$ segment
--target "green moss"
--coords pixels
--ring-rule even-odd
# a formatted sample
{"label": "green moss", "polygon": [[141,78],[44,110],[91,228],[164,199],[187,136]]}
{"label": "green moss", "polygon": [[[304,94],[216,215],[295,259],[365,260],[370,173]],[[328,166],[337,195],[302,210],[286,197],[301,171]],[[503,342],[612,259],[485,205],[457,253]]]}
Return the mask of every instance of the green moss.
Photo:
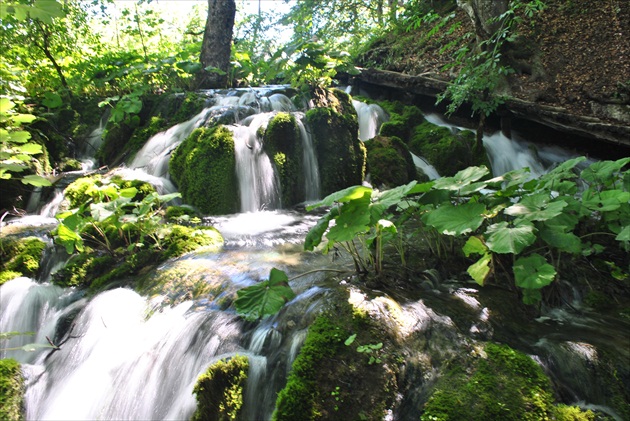
{"label": "green moss", "polygon": [[72,257],[67,264],[53,275],[53,283],[57,285],[65,287],[78,286],[90,286],[92,282],[100,276],[106,275],[114,268],[116,261],[114,257],[110,255],[99,255],[95,253],[82,253]]}
{"label": "green moss", "polygon": [[595,421],[596,418],[594,413],[591,410],[583,411],[578,407],[563,405],[557,405],[554,409],[554,419],[557,421]]}
{"label": "green moss", "polygon": [[41,239],[35,237],[17,238],[12,238],[8,237],[0,240],[0,262],[0,285],[5,282],[18,276],[36,277],[38,271],[45,244]]}
{"label": "green moss", "polygon": [[442,176],[452,176],[459,171],[471,166],[485,165],[490,168],[489,161],[483,147],[477,148],[475,134],[469,130],[453,133],[448,128],[435,125],[427,121],[424,121],[413,129],[413,134],[409,146],[412,152],[427,159]]}
{"label": "green moss", "polygon": [[168,222],[172,222],[181,223],[181,221],[188,221],[195,217],[199,217],[200,215],[195,209],[188,206],[168,206],[165,211],[165,218]]}
{"label": "green moss", "polygon": [[172,155],[170,162],[170,172],[180,191],[185,202],[197,207],[203,214],[228,214],[238,211],[239,202],[238,189],[235,167],[234,141],[232,131],[222,126],[210,128],[201,128],[194,130],[188,138],[184,140]]}
{"label": "green moss", "polygon": [[360,185],[364,179],[366,162],[366,153],[364,145],[358,138],[358,124],[356,120],[356,112],[347,110],[346,115],[341,115],[331,108],[313,108],[307,112],[306,116],[311,132],[320,170],[321,184],[321,194],[324,196],[352,185]]}
{"label": "green moss", "polygon": [[417,178],[416,169],[411,155],[407,147],[400,139],[395,137],[389,138],[381,136],[377,136],[366,144],[367,150],[367,158],[368,170],[371,176],[372,184],[376,186],[384,186],[393,187],[407,183]]}
{"label": "green moss", "polygon": [[24,382],[19,363],[12,359],[2,359],[0,362],[0,419],[5,420],[20,420],[24,419],[23,408]]}
{"label": "green moss", "polygon": [[164,236],[161,246],[163,250],[162,254],[165,258],[178,257],[185,253],[202,248],[207,251],[217,252],[223,246],[223,238],[219,232],[213,227],[187,227],[179,225],[170,225],[157,235]]}
{"label": "green moss", "polygon": [[[396,383],[396,374],[389,368],[395,365],[389,352],[389,343],[381,326],[365,315],[356,313],[355,309],[348,303],[347,290],[339,296],[339,302],[333,296],[329,302],[331,308],[326,312],[318,316],[310,326],[302,348],[294,362],[285,387],[278,394],[273,420],[317,420],[384,419],[386,410],[393,403],[397,388]],[[358,351],[360,345],[374,344],[380,342],[385,344],[379,354],[383,361],[370,364],[368,355]],[[345,341],[356,332],[356,339],[352,345],[345,345]]]}
{"label": "green moss", "polygon": [[554,412],[552,391],[550,382],[538,365],[528,356],[503,345],[488,343],[485,347],[485,357],[480,358],[468,370],[461,366],[453,368],[438,381],[435,391],[426,404],[420,420],[500,420],[535,420],[550,419]]}
{"label": "green moss", "polygon": [[300,352],[294,363],[285,388],[278,395],[275,411],[272,418],[275,421],[288,420],[313,420],[318,418],[321,413],[320,403],[321,399],[317,383],[317,373],[319,369],[327,360],[335,355],[339,347],[343,346],[343,341],[349,336],[350,332],[340,325],[338,320],[325,314],[317,318],[309,328],[308,335]]}
{"label": "green moss", "polygon": [[277,113],[270,121],[264,133],[264,149],[271,158],[275,165],[280,182],[282,194],[282,204],[286,207],[302,202],[305,196],[304,189],[303,154],[303,149],[299,127],[294,116],[287,113]]}
{"label": "green moss", "polygon": [[82,166],[81,162],[75,159],[64,159],[60,166],[60,170],[65,172],[81,170]]}
{"label": "green moss", "polygon": [[115,184],[119,189],[134,188],[138,191],[131,201],[140,201],[150,193],[155,192],[155,188],[149,183],[141,180],[126,180],[118,176],[114,176],[109,179],[104,178],[100,175],[95,175],[88,177],[81,177],[70,184],[64,191],[64,195],[71,209],[76,208],[91,201],[97,203],[106,201],[102,194],[101,188],[109,183]]}
{"label": "green moss", "polygon": [[234,357],[222,359],[211,365],[204,374],[199,377],[193,391],[196,396],[198,406],[191,420],[215,420],[224,421],[237,419],[243,403],[243,391],[249,368],[248,357],[236,355]]}

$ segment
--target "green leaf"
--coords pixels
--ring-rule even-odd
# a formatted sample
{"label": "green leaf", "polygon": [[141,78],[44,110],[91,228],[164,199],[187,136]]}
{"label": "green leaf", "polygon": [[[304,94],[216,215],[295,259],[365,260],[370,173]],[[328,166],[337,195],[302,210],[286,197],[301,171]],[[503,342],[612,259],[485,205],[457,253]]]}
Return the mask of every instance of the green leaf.
{"label": "green leaf", "polygon": [[574,234],[569,232],[567,233],[546,227],[540,231],[540,236],[547,244],[564,252],[567,252],[573,254],[580,254],[582,250],[582,244],[580,238]]}
{"label": "green leaf", "polygon": [[309,211],[316,208],[324,206],[331,206],[335,203],[342,203],[357,199],[363,198],[365,194],[369,194],[371,197],[372,189],[367,187],[361,186],[352,186],[347,188],[333,193],[329,195],[323,199],[319,202],[311,205],[307,207]]}
{"label": "green leaf", "polygon": [[61,4],[54,0],[36,0],[33,6],[29,10],[30,17],[34,19],[38,19],[45,23],[49,24],[53,24],[53,18],[57,18],[66,16],[66,14],[63,10]]}
{"label": "green leaf", "polygon": [[532,305],[536,304],[541,301],[542,297],[542,295],[539,289],[524,289],[523,291],[523,295],[522,299],[524,303],[528,305]]}
{"label": "green leaf", "polygon": [[12,120],[20,125],[22,124],[26,124],[30,123],[36,119],[37,117],[31,114],[14,114],[10,116]]}
{"label": "green leaf", "polygon": [[442,189],[446,190],[457,191],[480,179],[489,173],[488,167],[483,166],[478,167],[469,167],[459,172],[452,177],[445,177],[435,180],[433,187],[435,189]]}
{"label": "green leaf", "polygon": [[513,267],[515,280],[515,284],[519,287],[527,289],[540,289],[550,284],[554,279],[556,275],[556,271],[553,266],[547,263],[543,256],[535,253],[530,256],[517,259]]}
{"label": "green leaf", "polygon": [[384,205],[387,208],[394,205],[398,204],[414,187],[417,183],[416,181],[412,181],[412,182],[406,185],[399,186],[385,191],[376,195],[374,200],[380,204]]}
{"label": "green leaf", "polygon": [[357,334],[352,334],[354,335],[349,336],[344,343],[347,346],[351,345],[355,340],[357,336]]}
{"label": "green leaf", "polygon": [[60,224],[57,228],[56,234],[56,238],[59,243],[66,248],[66,252],[69,254],[73,253],[76,247],[78,251],[82,251],[82,240],[79,234],[69,228],[64,224]]}
{"label": "green leaf", "polygon": [[9,132],[9,141],[15,143],[25,143],[31,138],[31,134],[30,133],[25,131],[20,130],[18,131]]}
{"label": "green leaf", "polygon": [[618,241],[630,241],[630,225],[626,226],[621,230],[621,232],[614,238]]}
{"label": "green leaf", "polygon": [[37,187],[45,187],[52,186],[52,183],[47,179],[41,176],[35,175],[25,175],[21,180],[23,184],[31,185]]}
{"label": "green leaf", "polygon": [[18,153],[30,155],[35,155],[43,152],[42,145],[35,143],[27,143],[15,148],[17,154]]}
{"label": "green leaf", "polygon": [[249,320],[255,320],[275,314],[289,301],[295,297],[295,293],[288,284],[288,277],[283,271],[273,268],[271,270],[269,280],[261,282],[255,285],[241,289],[237,291],[237,298],[234,303],[238,314]]}
{"label": "green leaf", "polygon": [[504,213],[513,216],[521,217],[526,220],[531,221],[544,221],[555,217],[561,214],[563,209],[569,204],[562,200],[552,200],[547,192],[524,197],[521,201],[505,209]]}
{"label": "green leaf", "polygon": [[626,165],[630,162],[630,158],[623,158],[616,161],[612,161],[608,160],[595,162],[581,172],[581,178],[587,182],[604,184],[605,185],[610,185],[610,182],[614,180],[613,175],[621,170]]}
{"label": "green leaf", "polygon": [[482,255],[487,253],[488,248],[479,237],[475,236],[469,237],[462,250],[467,258],[472,254],[478,254]]}
{"label": "green leaf", "polygon": [[480,286],[483,286],[490,272],[491,255],[485,252],[479,260],[468,267],[467,272]]}
{"label": "green leaf", "polygon": [[52,109],[57,108],[63,104],[63,101],[60,95],[56,93],[52,92],[45,92],[44,95],[44,99],[41,103],[48,108]]}
{"label": "green leaf", "polygon": [[486,211],[485,205],[478,203],[472,203],[468,202],[457,206],[446,204],[436,209],[429,212],[423,216],[423,220],[426,224],[435,228],[441,233],[446,235],[457,236],[473,231],[480,227],[484,220],[483,215]]}
{"label": "green leaf", "polygon": [[534,232],[534,226],[528,223],[523,223],[517,226],[512,227],[506,222],[502,222],[491,225],[487,228],[486,233],[487,237],[486,242],[487,247],[493,252],[505,254],[506,253],[518,254],[528,246],[534,243],[536,239]]}
{"label": "green leaf", "polygon": [[630,192],[619,190],[605,190],[600,192],[590,189],[583,192],[582,203],[589,209],[593,211],[604,212],[610,212],[619,209],[624,204],[630,202]]}
{"label": "green leaf", "polygon": [[335,225],[331,227],[326,236],[330,241],[337,242],[352,241],[358,234],[363,234],[369,231],[370,215],[369,201],[370,201],[369,193],[365,193],[362,199],[356,199],[343,204],[339,212],[339,216],[335,220]]}
{"label": "green leaf", "polygon": [[333,208],[318,220],[315,226],[312,227],[307,234],[304,241],[304,249],[308,251],[313,251],[321,242],[322,237],[328,228],[331,220],[338,215],[338,208]]}

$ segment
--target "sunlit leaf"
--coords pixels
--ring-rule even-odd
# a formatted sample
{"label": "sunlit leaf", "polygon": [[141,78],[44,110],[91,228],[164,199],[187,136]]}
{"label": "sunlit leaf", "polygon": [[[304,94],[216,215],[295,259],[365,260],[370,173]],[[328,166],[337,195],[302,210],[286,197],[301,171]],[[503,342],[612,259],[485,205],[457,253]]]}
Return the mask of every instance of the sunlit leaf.
{"label": "sunlit leaf", "polygon": [[11,118],[15,123],[22,124],[26,124],[30,123],[36,119],[37,117],[31,114],[13,114],[12,116],[11,114]]}
{"label": "sunlit leaf", "polygon": [[20,130],[21,131],[14,131],[9,133],[9,141],[16,143],[25,143],[31,138],[31,134],[28,132]]}
{"label": "sunlit leaf", "polygon": [[488,248],[485,244],[479,237],[475,236],[470,236],[462,249],[466,257],[468,257],[472,254],[484,254],[488,252]]}
{"label": "sunlit leaf", "polygon": [[544,221],[555,217],[561,214],[563,209],[569,204],[562,200],[552,200],[547,193],[541,193],[524,197],[521,201],[505,209],[504,213],[513,216],[517,216],[529,221]]}
{"label": "sunlit leaf", "polygon": [[238,314],[248,320],[255,320],[275,314],[289,301],[295,297],[295,293],[288,284],[288,277],[283,271],[273,268],[271,270],[269,280],[260,282],[255,285],[241,289],[237,291],[237,298],[234,303]]}
{"label": "sunlit leaf", "polygon": [[34,155],[42,153],[43,151],[42,145],[35,143],[28,143],[21,145],[18,147],[16,147],[16,152],[29,155]]}
{"label": "sunlit leaf", "polygon": [[492,259],[490,253],[485,253],[479,260],[468,267],[467,272],[479,285],[483,286],[491,270],[490,265]]}
{"label": "sunlit leaf", "polygon": [[44,99],[41,103],[48,108],[52,109],[57,108],[63,104],[63,101],[60,95],[56,93],[52,92],[45,92],[44,95]]}
{"label": "sunlit leaf", "polygon": [[490,225],[486,231],[486,244],[489,249],[496,253],[509,253],[518,254],[528,246],[534,243],[536,239],[534,232],[534,226],[528,223],[523,223],[517,226],[511,227],[506,221]]}
{"label": "sunlit leaf", "polygon": [[52,183],[47,179],[41,176],[35,175],[25,175],[21,180],[23,184],[31,185],[37,187],[43,187],[52,186]]}
{"label": "sunlit leaf", "polygon": [[333,193],[329,195],[320,201],[307,207],[307,210],[311,210],[323,206],[331,206],[335,203],[342,203],[364,197],[365,193],[371,195],[373,189],[363,186],[352,186],[347,188]]}

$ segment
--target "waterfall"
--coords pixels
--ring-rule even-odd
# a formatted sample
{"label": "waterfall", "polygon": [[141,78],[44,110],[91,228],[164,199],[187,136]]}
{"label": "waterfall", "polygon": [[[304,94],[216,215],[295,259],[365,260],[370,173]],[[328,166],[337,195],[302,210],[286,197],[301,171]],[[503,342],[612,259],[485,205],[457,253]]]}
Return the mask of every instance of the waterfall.
{"label": "waterfall", "polygon": [[228,126],[234,135],[236,166],[242,212],[254,212],[266,209],[275,209],[280,207],[279,185],[270,159],[263,150],[257,134],[259,128],[266,126],[274,113],[261,113],[248,120],[249,126]]}
{"label": "waterfall", "polygon": [[414,154],[411,154],[415,166],[421,170],[430,180],[434,180],[441,177],[433,165],[429,164],[425,159]]}
{"label": "waterfall", "polygon": [[352,100],[353,105],[357,113],[359,128],[359,139],[362,141],[366,141],[371,139],[377,135],[381,125],[389,119],[387,113],[377,104],[369,104],[356,100]]}
{"label": "waterfall", "polygon": [[304,121],[306,116],[302,113],[298,113],[296,117],[300,132],[304,152],[303,152],[305,187],[305,201],[313,201],[320,198],[320,181],[319,168],[316,153],[310,133],[306,128]]}
{"label": "waterfall", "polygon": [[105,125],[107,121],[107,113],[99,120],[99,126],[94,129],[86,139],[85,146],[80,156],[82,163],[82,170],[87,171],[92,170],[96,164],[95,156],[102,144]]}

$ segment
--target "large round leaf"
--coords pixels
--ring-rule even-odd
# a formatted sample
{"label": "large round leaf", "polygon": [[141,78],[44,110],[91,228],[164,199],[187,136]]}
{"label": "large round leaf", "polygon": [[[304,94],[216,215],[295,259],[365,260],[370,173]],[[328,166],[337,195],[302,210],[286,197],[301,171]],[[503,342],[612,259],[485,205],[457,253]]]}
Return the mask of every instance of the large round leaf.
{"label": "large round leaf", "polygon": [[470,202],[455,206],[447,204],[427,213],[424,217],[424,222],[428,225],[433,227],[443,234],[457,236],[476,230],[482,224],[484,219],[482,215],[487,211],[483,204]]}
{"label": "large round leaf", "polygon": [[433,186],[434,189],[440,189],[456,191],[460,190],[465,187],[478,180],[489,173],[488,167],[483,166],[478,167],[469,167],[459,172],[452,177],[443,177],[436,180]]}
{"label": "large round leaf", "polygon": [[270,274],[269,280],[261,282],[255,285],[241,289],[237,293],[237,298],[234,302],[237,312],[248,320],[254,320],[268,316],[277,313],[285,304],[296,296],[294,292],[288,284],[288,277],[283,271],[272,268]]}
{"label": "large round leaf", "polygon": [[556,271],[554,267],[548,263],[540,254],[532,254],[531,256],[520,258],[514,263],[513,269],[515,280],[515,284],[519,287],[527,289],[539,289],[548,285],[553,281],[556,275]]}
{"label": "large round leaf", "polygon": [[518,254],[528,246],[534,243],[536,239],[534,232],[534,226],[528,223],[523,223],[514,227],[510,227],[507,222],[501,222],[489,226],[486,232],[487,237],[486,244],[489,249],[496,253],[509,253]]}

